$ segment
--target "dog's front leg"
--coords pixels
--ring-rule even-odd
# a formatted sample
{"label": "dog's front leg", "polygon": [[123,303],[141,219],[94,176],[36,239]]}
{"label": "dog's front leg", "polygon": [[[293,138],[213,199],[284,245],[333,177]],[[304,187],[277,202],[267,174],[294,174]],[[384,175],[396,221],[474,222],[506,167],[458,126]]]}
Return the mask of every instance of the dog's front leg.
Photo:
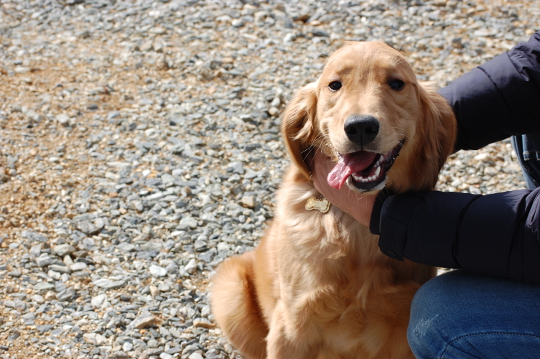
{"label": "dog's front leg", "polygon": [[322,344],[319,338],[316,327],[307,324],[299,325],[292,320],[283,301],[279,301],[273,313],[269,333],[267,337],[267,359],[313,359],[317,358],[320,348]]}

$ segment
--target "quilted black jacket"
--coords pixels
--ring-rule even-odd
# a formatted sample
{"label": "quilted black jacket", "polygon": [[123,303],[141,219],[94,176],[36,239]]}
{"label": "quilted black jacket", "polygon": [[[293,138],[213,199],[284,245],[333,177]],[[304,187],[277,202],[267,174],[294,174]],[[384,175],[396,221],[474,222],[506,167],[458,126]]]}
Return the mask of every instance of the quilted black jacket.
{"label": "quilted black jacket", "polygon": [[[372,232],[380,235],[379,246],[383,253],[398,260],[405,258],[420,263],[450,268],[460,268],[467,272],[510,278],[529,283],[540,283],[540,188],[533,190],[521,190],[482,196],[462,193],[426,192],[411,192],[389,197],[386,201],[378,201],[374,208],[371,225]],[[515,135],[540,132],[540,31],[532,36],[528,42],[521,43],[508,52],[498,56],[454,81],[440,92],[452,106],[458,120],[458,134],[456,149],[477,149],[487,144]]]}

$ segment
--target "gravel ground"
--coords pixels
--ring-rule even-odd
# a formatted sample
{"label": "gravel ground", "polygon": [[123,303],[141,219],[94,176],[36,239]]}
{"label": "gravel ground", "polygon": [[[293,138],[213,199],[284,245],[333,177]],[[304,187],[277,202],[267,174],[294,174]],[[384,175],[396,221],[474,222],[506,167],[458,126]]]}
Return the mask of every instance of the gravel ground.
{"label": "gravel ground", "polygon": [[[284,105],[296,89],[316,79],[327,56],[347,40],[383,40],[406,53],[421,80],[431,80],[442,86],[537,31],[540,17],[538,1],[477,1],[295,1],[291,4],[279,1],[161,0],[0,0],[0,358],[240,358],[216,329],[208,304],[207,286],[216,265],[229,256],[252,249],[273,214],[274,193],[288,161],[277,130]],[[487,194],[525,186],[508,140],[479,150],[454,154],[441,174],[439,189]]]}

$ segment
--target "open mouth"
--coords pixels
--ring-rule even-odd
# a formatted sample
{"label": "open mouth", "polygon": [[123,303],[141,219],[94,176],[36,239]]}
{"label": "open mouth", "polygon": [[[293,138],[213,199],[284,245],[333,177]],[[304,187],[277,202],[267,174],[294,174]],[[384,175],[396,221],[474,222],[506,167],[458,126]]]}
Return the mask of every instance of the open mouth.
{"label": "open mouth", "polygon": [[385,154],[381,154],[367,151],[360,151],[343,155],[339,153],[339,161],[331,171],[327,178],[328,184],[334,188],[339,189],[348,181],[349,185],[363,192],[381,189],[384,187],[384,183],[387,171],[391,168],[405,142],[404,138],[389,152]]}

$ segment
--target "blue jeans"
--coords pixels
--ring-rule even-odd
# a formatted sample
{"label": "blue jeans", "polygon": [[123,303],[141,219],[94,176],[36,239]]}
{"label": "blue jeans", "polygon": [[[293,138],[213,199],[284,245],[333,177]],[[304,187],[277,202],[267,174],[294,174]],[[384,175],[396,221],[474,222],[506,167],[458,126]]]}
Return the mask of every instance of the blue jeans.
{"label": "blue jeans", "polygon": [[515,281],[469,274],[458,270],[441,275],[429,281],[421,287],[415,296],[411,308],[411,317],[408,330],[408,339],[412,350],[417,358],[434,359],[455,359],[484,358],[488,359],[509,358],[515,359],[540,358],[540,286],[520,283]]}

